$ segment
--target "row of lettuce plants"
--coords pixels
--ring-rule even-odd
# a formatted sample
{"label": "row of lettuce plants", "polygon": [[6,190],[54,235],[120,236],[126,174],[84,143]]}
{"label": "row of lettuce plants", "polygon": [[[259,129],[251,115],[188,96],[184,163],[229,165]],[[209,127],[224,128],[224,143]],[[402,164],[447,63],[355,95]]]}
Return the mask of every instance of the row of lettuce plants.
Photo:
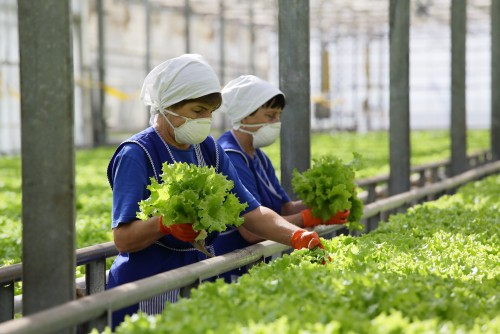
{"label": "row of lettuce plants", "polygon": [[406,213],[392,216],[375,231],[358,237],[342,236],[323,241],[333,261],[323,265],[311,261],[311,252],[307,250],[296,251],[266,264],[255,267],[236,283],[226,284],[219,280],[214,283],[204,283],[194,290],[190,298],[168,305],[162,314],[154,316],[135,314],[117,328],[116,333],[301,333],[500,333],[500,191],[500,176],[492,176],[462,187],[456,194],[410,208]]}

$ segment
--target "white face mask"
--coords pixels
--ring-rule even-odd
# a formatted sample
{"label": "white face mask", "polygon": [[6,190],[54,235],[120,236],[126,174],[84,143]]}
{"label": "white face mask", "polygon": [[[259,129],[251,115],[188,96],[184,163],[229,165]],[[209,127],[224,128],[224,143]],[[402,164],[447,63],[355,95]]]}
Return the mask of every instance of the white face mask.
{"label": "white face mask", "polygon": [[208,136],[210,132],[212,118],[200,118],[194,119],[182,116],[175,113],[169,110],[164,110],[168,113],[175,116],[180,117],[186,120],[186,122],[180,126],[176,128],[167,118],[164,113],[161,113],[165,119],[174,130],[175,140],[177,142],[180,144],[198,144],[204,141]]}
{"label": "white face mask", "polygon": [[277,138],[278,138],[280,134],[281,122],[276,122],[274,123],[248,124],[241,124],[241,126],[250,127],[262,127],[254,132],[250,132],[250,131],[239,128],[240,131],[246,133],[253,135],[253,147],[258,148],[268,146],[275,142]]}

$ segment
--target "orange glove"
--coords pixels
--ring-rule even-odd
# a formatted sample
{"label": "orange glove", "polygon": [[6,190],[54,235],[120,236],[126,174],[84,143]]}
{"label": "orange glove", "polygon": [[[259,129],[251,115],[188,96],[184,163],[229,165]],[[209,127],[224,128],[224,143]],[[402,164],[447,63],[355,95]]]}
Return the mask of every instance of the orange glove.
{"label": "orange glove", "polygon": [[349,210],[345,210],[343,211],[338,211],[335,216],[331,217],[325,224],[327,225],[340,224],[346,224],[349,216],[350,212]]}
{"label": "orange glove", "polygon": [[173,224],[168,227],[162,224],[163,217],[161,215],[159,221],[160,228],[160,232],[166,235],[172,234],[175,238],[185,242],[194,242],[196,237],[199,235],[200,231],[193,231],[192,224],[186,223]]}
{"label": "orange glove", "polygon": [[327,225],[338,224],[343,224],[347,223],[347,218],[351,212],[348,210],[342,211],[338,211],[336,215],[332,217],[325,222],[320,219],[313,216],[312,209],[307,209],[302,211],[302,218],[304,223],[304,227],[313,227],[317,225],[323,224]]}
{"label": "orange glove", "polygon": [[317,233],[313,231],[311,232],[301,229],[295,231],[292,235],[291,240],[291,244],[294,249],[300,249],[305,248],[312,249],[318,247],[324,250],[324,247]]}

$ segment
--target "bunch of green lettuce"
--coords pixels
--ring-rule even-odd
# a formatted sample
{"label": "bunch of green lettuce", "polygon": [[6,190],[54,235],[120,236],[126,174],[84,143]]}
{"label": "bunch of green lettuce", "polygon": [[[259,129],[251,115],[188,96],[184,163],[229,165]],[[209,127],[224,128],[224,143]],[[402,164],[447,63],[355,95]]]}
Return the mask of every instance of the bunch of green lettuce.
{"label": "bunch of green lettuce", "polygon": [[216,172],[215,168],[207,166],[202,167],[192,164],[175,162],[174,164],[163,163],[161,178],[163,183],[158,183],[155,178],[151,178],[151,184],[146,187],[150,192],[150,197],[138,203],[140,211],[136,214],[139,219],[146,220],[152,216],[163,216],[163,223],[166,227],[178,223],[192,223],[194,231],[201,231],[195,241],[201,241],[195,247],[202,245],[205,253],[203,241],[206,237],[208,232],[221,232],[226,230],[228,225],[240,226],[243,222],[240,213],[247,207],[247,203],[240,203],[236,195],[230,192],[234,185],[233,180],[228,180],[226,176]]}
{"label": "bunch of green lettuce", "polygon": [[336,214],[339,211],[350,210],[350,214],[346,226],[351,230],[362,230],[363,226],[360,222],[363,212],[363,203],[357,196],[355,178],[355,171],[362,168],[362,159],[360,154],[354,152],[352,161],[345,163],[339,158],[334,156],[323,156],[317,159],[313,159],[313,166],[301,174],[295,168],[291,182],[293,190],[306,205],[312,208],[313,215],[320,218],[325,221]]}

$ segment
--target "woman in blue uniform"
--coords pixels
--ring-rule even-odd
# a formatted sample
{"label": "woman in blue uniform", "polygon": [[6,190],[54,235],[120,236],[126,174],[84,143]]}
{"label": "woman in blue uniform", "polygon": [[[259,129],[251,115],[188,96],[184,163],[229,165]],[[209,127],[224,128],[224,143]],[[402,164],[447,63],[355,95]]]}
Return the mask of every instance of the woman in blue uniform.
{"label": "woman in blue uniform", "polygon": [[[227,154],[235,168],[241,181],[246,188],[262,205],[271,209],[293,224],[300,227],[311,227],[321,224],[346,224],[349,211],[341,212],[324,222],[320,219],[313,217],[311,209],[306,207],[300,200],[292,201],[280,184],[275,172],[273,165],[269,158],[260,148],[273,144],[280,134],[280,117],[285,105],[285,95],[277,88],[271,84],[253,75],[243,75],[229,82],[222,90],[223,104],[222,111],[226,113],[232,124],[232,130],[225,132],[217,141]],[[251,245],[264,239],[248,231],[244,226],[227,230],[218,237],[214,244],[216,254],[219,255]],[[245,267],[224,274],[225,281],[232,281],[245,272]]]}
{"label": "woman in blue uniform", "polygon": [[[241,201],[249,205],[242,214],[246,229],[261,236],[299,249],[304,248],[323,247],[317,233],[307,231],[289,223],[273,211],[262,206],[246,189],[238,178],[237,173],[227,155],[209,134],[212,114],[221,104],[220,83],[214,71],[201,56],[188,54],[165,61],[150,72],[144,82],[140,98],[151,110],[151,126],[119,145],[108,166],[108,179],[113,190],[112,223],[114,242],[119,252],[110,270],[107,289],[202,260],[207,257],[190,245],[199,233],[192,229],[191,221],[166,227],[162,224],[162,217],[152,217],[144,222],[136,217],[139,210],[139,202],[150,197],[147,188],[151,176],[159,182],[163,162],[189,162],[200,166],[211,165],[218,171],[234,181],[233,191]],[[166,301],[177,301],[179,291],[172,291],[113,313],[113,329],[126,317],[140,310],[150,314],[161,312]],[[213,253],[212,241],[218,236],[214,233],[206,239],[207,248]]]}

